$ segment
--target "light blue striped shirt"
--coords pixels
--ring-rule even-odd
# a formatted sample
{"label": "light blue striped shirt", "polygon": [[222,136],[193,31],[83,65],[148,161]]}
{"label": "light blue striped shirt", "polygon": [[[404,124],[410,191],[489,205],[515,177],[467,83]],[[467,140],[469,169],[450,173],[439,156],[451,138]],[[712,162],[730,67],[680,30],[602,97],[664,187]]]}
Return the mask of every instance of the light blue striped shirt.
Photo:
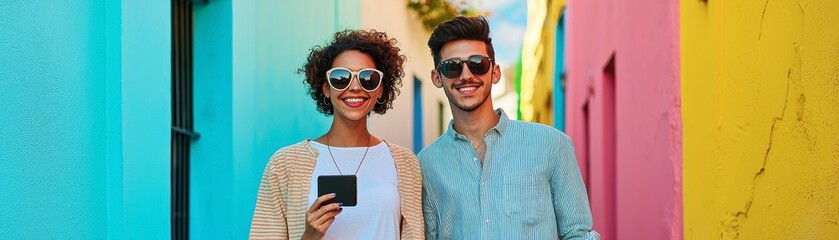
{"label": "light blue striped shirt", "polygon": [[486,152],[482,166],[470,142],[465,135],[454,132],[453,121],[449,123],[448,131],[431,145],[418,154],[422,170],[424,215],[426,224],[426,238],[431,239],[599,239],[599,235],[592,230],[592,219],[587,195],[576,160],[572,143],[569,137],[556,129],[541,124],[510,120],[501,109],[495,111],[500,115],[499,123],[485,134]]}

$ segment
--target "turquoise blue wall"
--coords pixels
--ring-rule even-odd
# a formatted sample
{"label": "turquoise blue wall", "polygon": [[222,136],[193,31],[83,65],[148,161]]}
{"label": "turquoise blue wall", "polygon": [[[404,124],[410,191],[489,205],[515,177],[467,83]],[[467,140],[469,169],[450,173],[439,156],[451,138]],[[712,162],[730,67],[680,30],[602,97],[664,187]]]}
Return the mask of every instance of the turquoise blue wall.
{"label": "turquoise blue wall", "polygon": [[69,233],[78,238],[105,238],[107,231],[101,227],[107,222],[106,180],[105,99],[106,75],[102,67],[106,62],[105,35],[104,31],[105,7],[92,1],[64,2],[38,1],[5,1],[0,7],[0,81],[0,143],[0,194],[0,239],[30,239],[34,233],[45,238],[61,238]]}
{"label": "turquoise blue wall", "polygon": [[124,236],[128,239],[166,239],[170,237],[171,189],[171,26],[171,2],[162,0],[148,1],[125,0],[122,4],[122,40],[121,44],[122,108],[122,188],[123,201],[121,206],[111,206],[115,208],[122,207]]}
{"label": "turquoise blue wall", "polygon": [[[34,232],[38,238],[61,239],[71,236],[83,239],[119,238],[136,239],[166,239],[170,233],[170,155],[171,90],[169,1],[79,1],[72,3],[19,1],[0,5],[0,82],[0,144],[0,193],[0,239],[30,238]],[[360,25],[359,1],[306,1],[285,3],[253,1],[214,1],[195,9],[195,125],[202,138],[193,144],[192,177],[192,237],[198,239],[244,238],[247,234],[260,176],[269,156],[280,147],[325,133],[331,119],[317,113],[295,69],[302,65],[309,48],[322,43],[336,30]]]}
{"label": "turquoise blue wall", "polygon": [[195,239],[237,239],[232,236],[243,234],[232,232],[233,217],[232,202],[234,185],[232,179],[233,164],[232,141],[232,88],[234,81],[232,77],[232,5],[230,1],[214,1],[209,4],[194,6],[194,74],[193,90],[194,102],[194,130],[202,136],[191,145],[190,180],[190,236]]}
{"label": "turquoise blue wall", "polygon": [[107,80],[105,86],[106,97],[105,104],[106,126],[105,130],[106,152],[106,159],[119,159],[114,161],[107,161],[107,186],[108,190],[107,197],[107,202],[115,204],[109,204],[106,211],[108,215],[107,229],[109,239],[117,239],[124,236],[123,223],[123,216],[124,212],[121,206],[115,203],[123,203],[123,176],[122,172],[123,166],[122,162],[118,160],[123,158],[122,149],[122,80],[122,61],[122,29],[121,25],[122,19],[122,4],[118,1],[110,1],[106,3],[105,34],[106,62],[104,66]]}
{"label": "turquoise blue wall", "polygon": [[48,1],[4,1],[0,6],[0,86],[0,163],[0,239],[101,239],[106,238],[161,239],[169,236],[169,135],[170,107],[168,1],[149,2],[87,1],[60,2]]}
{"label": "turquoise blue wall", "polygon": [[557,25],[555,43],[555,75],[553,99],[554,99],[554,127],[563,132],[565,129],[565,89],[562,88],[561,81],[561,77],[565,70],[564,56],[565,50],[565,41],[564,11]]}
{"label": "turquoise blue wall", "polygon": [[316,138],[327,131],[331,119],[317,112],[314,102],[307,96],[302,77],[295,70],[303,64],[310,48],[317,44],[322,44],[338,29],[359,27],[360,23],[360,1],[265,1],[245,0],[241,1],[219,0],[195,7],[195,84],[195,129],[203,136],[192,145],[190,206],[191,236],[196,239],[242,239],[247,237],[260,179],[269,157],[280,148],[310,138]]}

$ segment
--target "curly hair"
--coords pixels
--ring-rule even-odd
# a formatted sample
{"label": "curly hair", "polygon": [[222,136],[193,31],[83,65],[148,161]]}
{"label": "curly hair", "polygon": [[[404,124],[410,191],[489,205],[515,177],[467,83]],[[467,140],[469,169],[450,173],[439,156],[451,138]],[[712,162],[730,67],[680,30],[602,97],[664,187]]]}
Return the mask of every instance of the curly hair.
{"label": "curly hair", "polygon": [[401,54],[397,44],[397,39],[389,38],[385,32],[380,32],[372,30],[344,30],[335,33],[331,41],[323,46],[316,46],[311,49],[306,62],[297,72],[306,76],[304,82],[307,86],[310,97],[316,102],[318,111],[328,116],[335,114],[331,102],[323,100],[325,96],[322,90],[322,86],[327,83],[326,73],[332,66],[334,59],[342,53],[348,50],[356,50],[369,55],[373,59],[377,69],[383,72],[383,77],[381,86],[383,89],[381,99],[383,103],[376,102],[372,111],[379,114],[385,114],[387,110],[392,108],[392,102],[400,93],[401,82],[404,75],[403,65],[406,60],[406,56]]}

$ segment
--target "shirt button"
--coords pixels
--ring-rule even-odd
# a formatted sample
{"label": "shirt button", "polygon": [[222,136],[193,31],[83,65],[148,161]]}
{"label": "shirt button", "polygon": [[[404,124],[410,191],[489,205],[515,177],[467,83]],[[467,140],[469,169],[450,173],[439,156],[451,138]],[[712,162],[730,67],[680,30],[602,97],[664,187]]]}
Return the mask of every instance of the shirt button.
{"label": "shirt button", "polygon": [[489,219],[486,219],[485,222],[487,224],[489,224]]}
{"label": "shirt button", "polygon": [[477,161],[477,158],[473,158],[473,161]]}

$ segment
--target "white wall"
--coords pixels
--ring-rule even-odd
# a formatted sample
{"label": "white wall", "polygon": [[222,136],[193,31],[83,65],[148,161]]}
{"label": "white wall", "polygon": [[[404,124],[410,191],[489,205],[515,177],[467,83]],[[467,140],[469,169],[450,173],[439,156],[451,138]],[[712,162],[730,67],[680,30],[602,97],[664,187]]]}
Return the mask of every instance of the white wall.
{"label": "white wall", "polygon": [[423,115],[423,146],[427,146],[439,137],[439,101],[443,106],[443,133],[451,117],[448,103],[442,89],[436,88],[431,82],[430,74],[433,67],[433,61],[426,43],[430,35],[430,31],[426,30],[416,16],[416,13],[408,9],[405,1],[379,0],[361,0],[361,27],[367,29],[373,29],[386,32],[389,36],[398,40],[402,53],[408,57],[405,66],[405,76],[402,83],[401,93],[394,102],[393,108],[384,115],[372,115],[370,123],[370,127],[373,134],[391,142],[410,148],[413,143],[413,129],[414,81],[412,77],[416,76],[422,81]]}

